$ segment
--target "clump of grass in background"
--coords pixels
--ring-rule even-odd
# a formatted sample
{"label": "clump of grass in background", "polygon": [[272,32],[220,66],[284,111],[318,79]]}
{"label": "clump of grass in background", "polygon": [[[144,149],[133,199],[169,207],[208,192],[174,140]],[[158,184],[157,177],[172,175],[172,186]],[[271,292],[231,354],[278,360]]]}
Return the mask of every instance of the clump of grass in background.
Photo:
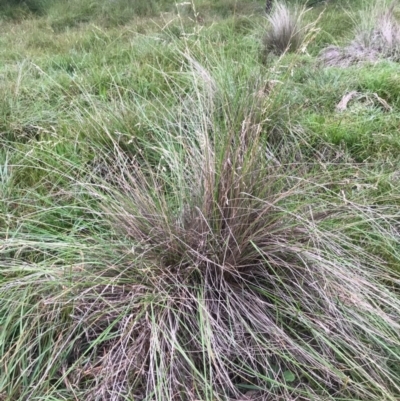
{"label": "clump of grass in background", "polygon": [[[150,137],[142,137],[136,156],[123,151],[110,135],[110,149],[88,142],[103,164],[108,176],[98,174],[89,168],[56,155],[39,149],[29,154],[19,147],[20,160],[14,160],[4,174],[6,187],[28,161],[41,172],[48,192],[37,201],[18,200],[30,206],[25,218],[16,220],[17,227],[8,230],[0,249],[3,267],[0,288],[0,393],[11,400],[32,398],[67,399],[226,401],[249,399],[302,399],[395,400],[400,394],[398,379],[400,300],[393,287],[398,279],[367,246],[397,235],[393,210],[369,206],[361,196],[346,200],[358,168],[310,162],[293,156],[301,141],[292,143],[293,152],[280,153],[272,145],[271,152],[280,156],[279,165],[264,157],[265,138],[264,125],[270,112],[269,99],[250,85],[233,88],[232,72],[226,68],[216,77],[193,56],[186,55],[186,63],[181,73],[168,76],[177,109],[158,102],[114,100],[116,109],[135,113],[138,124]],[[109,115],[95,99],[88,111],[100,134],[108,133]],[[41,221],[56,212],[59,220],[72,221],[64,235],[53,229],[56,219]],[[211,62],[215,75],[219,71],[217,58]],[[179,87],[186,80],[184,103]]]}
{"label": "clump of grass in background", "polygon": [[304,14],[306,10],[303,8],[296,7],[292,9],[284,3],[275,3],[271,13],[267,18],[269,25],[263,39],[263,48],[264,56],[267,57],[270,52],[279,55],[283,54],[286,52],[293,52],[298,50],[303,43],[306,35],[305,25],[303,21]]}
{"label": "clump of grass in background", "polygon": [[387,59],[393,61],[400,61],[400,25],[395,16],[395,9],[396,3],[393,2],[391,5],[387,5],[387,1],[382,1],[376,3],[372,8],[370,7],[360,15],[360,19],[355,32],[355,37],[346,47],[333,46],[329,46],[320,53],[320,60],[324,65],[345,67],[362,62],[374,62],[380,59]]}

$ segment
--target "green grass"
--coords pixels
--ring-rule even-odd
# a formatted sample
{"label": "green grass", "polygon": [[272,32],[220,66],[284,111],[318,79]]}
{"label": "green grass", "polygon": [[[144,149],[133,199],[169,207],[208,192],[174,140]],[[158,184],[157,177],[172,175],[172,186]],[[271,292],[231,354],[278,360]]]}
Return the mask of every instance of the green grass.
{"label": "green grass", "polygon": [[[400,165],[398,65],[388,60],[345,68],[323,67],[316,56],[327,44],[344,45],[352,38],[354,24],[367,2],[332,1],[327,5],[317,3],[303,18],[313,29],[296,51],[263,58],[263,38],[268,27],[263,1],[199,0],[182,5],[171,1],[85,1],[34,0],[0,5],[0,400],[230,401],[249,400],[398,400],[400,396],[400,245],[399,241]],[[357,92],[341,112],[336,106],[349,92]]]}

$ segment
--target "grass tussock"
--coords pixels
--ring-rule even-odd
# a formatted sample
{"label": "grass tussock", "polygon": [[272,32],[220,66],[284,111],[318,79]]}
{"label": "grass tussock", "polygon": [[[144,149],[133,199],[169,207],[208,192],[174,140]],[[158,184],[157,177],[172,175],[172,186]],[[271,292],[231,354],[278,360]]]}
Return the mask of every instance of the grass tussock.
{"label": "grass tussock", "polygon": [[[382,4],[380,8],[375,7],[370,13],[366,14],[361,18],[368,18],[368,24],[364,21],[356,31],[356,36],[347,46],[341,47],[332,45],[327,47],[321,52],[320,57],[321,62],[327,66],[333,66],[346,67],[363,62],[375,62],[382,58],[396,62],[400,60],[400,25],[395,15],[396,4],[394,1],[390,6],[386,6],[386,9],[382,10]],[[373,21],[372,26],[370,21],[371,17]]]}
{"label": "grass tussock", "polygon": [[299,49],[303,43],[306,33],[305,24],[303,23],[303,19],[306,9],[297,7],[292,9],[284,3],[276,3],[273,7],[271,13],[267,17],[269,25],[263,39],[263,50],[266,57],[270,53],[281,55],[287,52],[293,52]]}
{"label": "grass tussock", "polygon": [[[142,152],[132,157],[110,138],[112,146],[108,153],[92,145],[108,174],[104,176],[59,158],[58,169],[64,164],[66,193],[53,192],[53,202],[63,197],[76,202],[60,212],[66,217],[81,212],[81,223],[72,227],[64,240],[55,235],[29,236],[24,229],[2,243],[3,279],[1,286],[0,387],[8,400],[44,397],[49,399],[130,400],[300,400],[332,399],[395,400],[400,394],[398,378],[400,301],[394,289],[398,280],[381,259],[353,238],[361,231],[371,231],[376,242],[394,229],[389,210],[364,204],[362,198],[348,202],[339,188],[348,168],[331,170],[334,166],[295,159],[289,152],[280,155],[280,165],[265,157],[263,127],[268,113],[267,101],[242,87],[241,97],[226,91],[227,86],[191,57],[186,75],[192,80],[192,90],[177,113],[153,103],[135,109],[140,123],[156,136],[155,141],[141,141]],[[41,214],[57,209],[55,202],[31,214],[32,227]],[[164,117],[157,120],[148,120],[151,107]],[[393,288],[384,285],[385,280],[393,282]],[[279,156],[278,147],[270,150]]]}

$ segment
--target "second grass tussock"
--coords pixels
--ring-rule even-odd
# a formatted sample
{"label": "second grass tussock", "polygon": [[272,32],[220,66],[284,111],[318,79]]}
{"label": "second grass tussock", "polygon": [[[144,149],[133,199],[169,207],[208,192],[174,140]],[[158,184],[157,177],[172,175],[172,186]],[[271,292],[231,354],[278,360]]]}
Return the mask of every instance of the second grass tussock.
{"label": "second grass tussock", "polygon": [[266,56],[270,52],[280,55],[288,51],[295,51],[299,49],[304,40],[306,32],[303,20],[305,9],[297,7],[292,9],[284,3],[276,2],[272,8],[271,14],[267,16],[267,18],[269,25],[263,39],[264,52]]}

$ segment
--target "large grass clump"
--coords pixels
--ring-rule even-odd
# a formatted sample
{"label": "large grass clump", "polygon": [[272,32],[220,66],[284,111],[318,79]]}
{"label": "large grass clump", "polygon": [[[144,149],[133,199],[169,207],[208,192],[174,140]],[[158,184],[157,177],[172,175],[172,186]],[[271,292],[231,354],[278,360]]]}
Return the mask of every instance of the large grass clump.
{"label": "large grass clump", "polygon": [[[13,151],[1,176],[4,190],[16,190],[23,166],[45,173],[41,181],[49,192],[35,199],[30,192],[16,200],[6,191],[5,209],[27,209],[25,218],[4,223],[1,249],[2,275],[0,286],[0,387],[3,399],[62,400],[223,400],[397,400],[400,395],[399,372],[400,340],[398,279],[375,251],[378,244],[397,234],[394,213],[389,207],[370,207],[363,197],[351,193],[352,177],[362,174],[362,167],[337,166],[326,161],[311,162],[300,152],[301,141],[287,141],[285,153],[268,136],[265,125],[271,110],[269,95],[258,92],[258,85],[232,87],[234,81],[228,71],[216,76],[187,54],[184,72],[167,78],[174,89],[168,103],[120,100],[115,109],[136,114],[138,121],[134,128],[147,132],[147,136],[132,136],[128,142],[136,144],[136,154],[122,149],[105,126],[111,112],[94,101],[90,113],[99,134],[108,140],[108,147],[89,140],[90,151],[97,155],[88,166],[39,148],[29,153],[21,144]],[[179,83],[189,80],[191,89],[181,93]],[[59,220],[65,221],[64,230],[54,228]],[[266,145],[274,158],[264,156]],[[103,166],[101,175],[93,166]]]}

